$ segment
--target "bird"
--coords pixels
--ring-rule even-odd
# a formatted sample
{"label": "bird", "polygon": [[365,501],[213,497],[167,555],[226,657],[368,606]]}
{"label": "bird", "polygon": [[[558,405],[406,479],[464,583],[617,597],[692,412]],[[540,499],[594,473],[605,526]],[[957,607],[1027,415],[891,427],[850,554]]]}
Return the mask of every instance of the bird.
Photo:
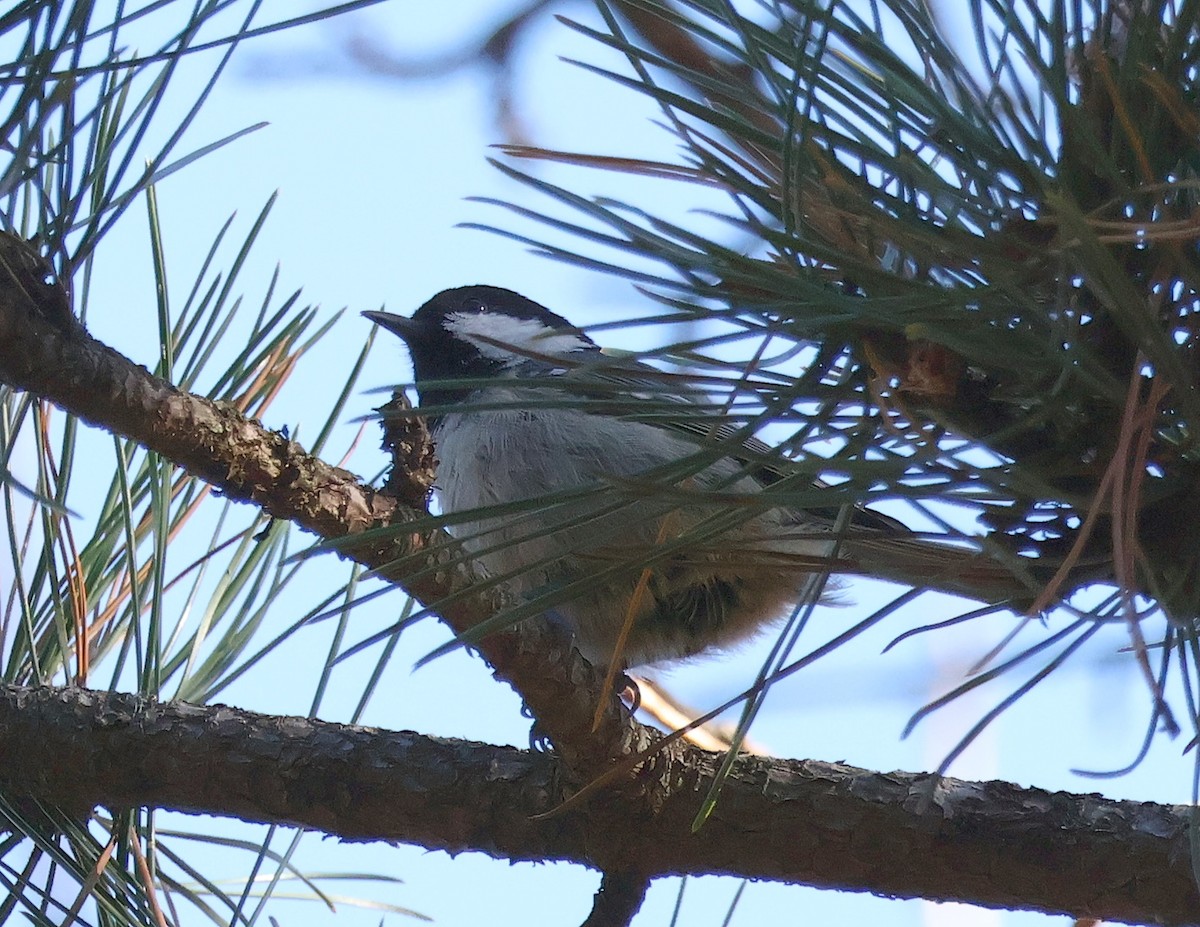
{"label": "bird", "polygon": [[[763,490],[780,476],[762,461],[778,462],[767,447],[727,425],[714,426],[713,408],[685,392],[676,396],[648,365],[607,356],[588,335],[548,308],[512,290],[481,284],[445,289],[408,317],[378,310],[362,314],[407,344],[421,413],[426,416],[439,463],[435,486],[446,528],[517,606],[529,605],[566,633],[582,656],[595,666],[661,666],[736,647],[786,617],[800,602],[820,592],[821,578],[838,561],[844,540],[833,532],[836,511],[797,510],[771,502]],[[853,519],[858,572],[880,572],[898,543],[910,561],[903,569],[958,576],[975,552],[913,540],[902,524],[863,509]]]}

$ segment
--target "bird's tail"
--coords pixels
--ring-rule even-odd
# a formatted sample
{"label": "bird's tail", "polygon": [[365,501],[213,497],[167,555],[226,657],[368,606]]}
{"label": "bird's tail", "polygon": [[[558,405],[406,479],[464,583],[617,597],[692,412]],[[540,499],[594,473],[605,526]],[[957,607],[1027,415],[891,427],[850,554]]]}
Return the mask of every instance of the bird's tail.
{"label": "bird's tail", "polygon": [[1041,566],[1016,556],[999,557],[971,548],[928,539],[909,537],[852,535],[841,540],[836,556],[837,573],[861,575],[949,593],[992,604],[1009,603],[1015,608],[1027,607],[1036,599],[1044,584]]}

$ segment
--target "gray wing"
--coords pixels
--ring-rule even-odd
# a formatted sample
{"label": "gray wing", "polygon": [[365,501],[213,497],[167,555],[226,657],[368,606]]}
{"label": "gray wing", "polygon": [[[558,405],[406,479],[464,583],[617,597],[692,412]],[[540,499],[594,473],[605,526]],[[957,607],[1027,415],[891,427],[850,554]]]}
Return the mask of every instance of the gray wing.
{"label": "gray wing", "polygon": [[[738,461],[750,476],[766,487],[795,474],[774,447],[747,433],[747,426],[730,420],[728,401],[713,398],[713,390],[731,386],[729,378],[685,376],[664,371],[624,358],[611,358],[599,351],[583,355],[579,363],[569,367],[532,360],[521,376],[556,379],[558,387],[578,399],[584,409],[654,425],[677,433],[703,447],[719,446],[722,453]],[[893,537],[912,534],[900,521],[859,506],[851,522],[855,528],[884,532]],[[839,516],[838,506],[805,507],[804,516],[832,524]]]}

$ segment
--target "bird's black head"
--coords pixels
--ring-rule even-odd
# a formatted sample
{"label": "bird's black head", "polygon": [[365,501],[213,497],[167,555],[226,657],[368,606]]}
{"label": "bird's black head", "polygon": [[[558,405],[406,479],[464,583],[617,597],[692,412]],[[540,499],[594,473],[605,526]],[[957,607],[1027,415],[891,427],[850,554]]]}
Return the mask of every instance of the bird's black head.
{"label": "bird's black head", "polygon": [[472,391],[471,386],[430,386],[437,381],[488,379],[527,372],[538,365],[538,358],[570,357],[598,351],[596,344],[562,317],[514,291],[486,285],[475,285],[443,290],[419,308],[410,318],[383,312],[363,312],[365,316],[403,339],[409,348],[422,405],[442,405],[459,401]]}

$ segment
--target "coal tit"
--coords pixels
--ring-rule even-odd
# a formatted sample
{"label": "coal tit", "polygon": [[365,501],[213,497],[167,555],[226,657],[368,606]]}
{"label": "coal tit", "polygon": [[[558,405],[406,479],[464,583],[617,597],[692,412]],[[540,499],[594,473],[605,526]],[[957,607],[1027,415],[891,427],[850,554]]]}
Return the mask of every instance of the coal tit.
{"label": "coal tit", "polygon": [[[542,614],[563,626],[584,658],[601,667],[617,658],[623,668],[675,660],[739,643],[788,613],[835,550],[828,521],[758,501],[765,482],[705,424],[692,403],[637,389],[638,378],[650,368],[609,362],[591,339],[557,314],[509,289],[480,285],[443,290],[410,317],[370,311],[363,315],[406,341],[421,405],[429,419],[439,463],[436,487],[446,516],[481,510],[478,519],[451,518],[448,528],[489,575],[500,578],[515,602],[547,602]],[[678,421],[664,422],[663,409],[679,409]],[[618,637],[630,619],[629,632],[618,655]]]}

